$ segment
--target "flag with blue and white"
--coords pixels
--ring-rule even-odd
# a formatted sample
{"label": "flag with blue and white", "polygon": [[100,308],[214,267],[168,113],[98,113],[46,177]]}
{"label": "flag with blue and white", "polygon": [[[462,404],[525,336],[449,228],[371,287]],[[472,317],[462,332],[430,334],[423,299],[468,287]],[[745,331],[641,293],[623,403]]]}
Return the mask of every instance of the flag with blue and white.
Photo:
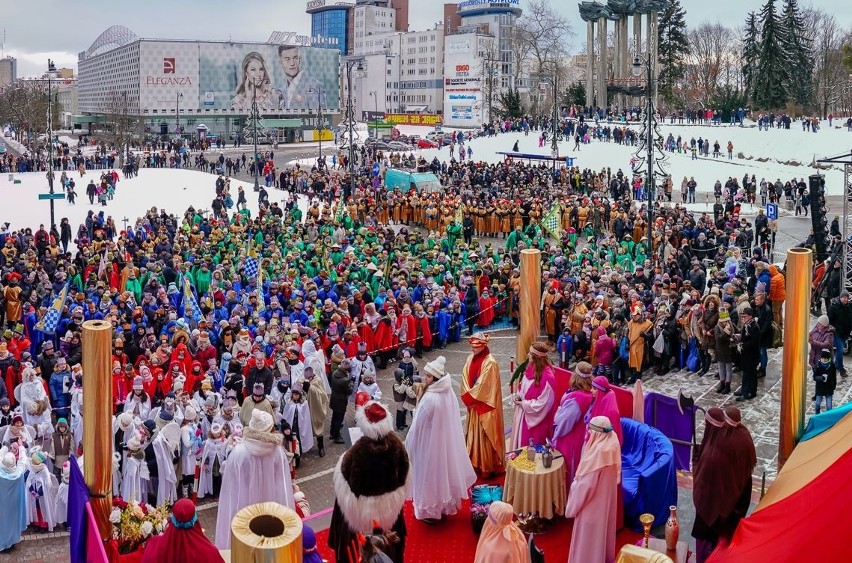
{"label": "flag with blue and white", "polygon": [[70,280],[65,285],[46,312],[34,327],[37,330],[45,334],[52,335],[54,334],[61,318],[62,314],[68,295]]}
{"label": "flag with blue and white", "polygon": [[192,320],[196,323],[200,321],[203,317],[201,310],[193,293],[187,276],[183,276],[183,300],[184,316]]}

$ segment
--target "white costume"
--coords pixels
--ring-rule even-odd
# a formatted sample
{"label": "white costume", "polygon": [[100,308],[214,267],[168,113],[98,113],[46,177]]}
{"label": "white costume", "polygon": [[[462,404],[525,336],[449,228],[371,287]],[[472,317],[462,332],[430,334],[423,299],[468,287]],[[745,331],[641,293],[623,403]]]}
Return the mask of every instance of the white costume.
{"label": "white costume", "polygon": [[[21,412],[25,425],[34,426],[50,420],[50,402],[45,390],[43,382],[32,367],[25,363],[25,367],[22,373],[22,383],[15,388],[15,397],[21,405]],[[47,413],[46,419],[43,415]]]}
{"label": "white costume", "polygon": [[[29,522],[34,523],[39,522],[39,511],[42,520],[47,523],[48,530],[52,531],[57,522],[55,511],[55,503],[58,481],[44,462],[46,456],[41,452],[34,452],[32,456],[28,475],[25,483],[26,491],[27,516]],[[38,463],[35,458],[39,457]]]}
{"label": "white costume", "polygon": [[222,431],[222,425],[216,425],[215,429],[219,431],[217,436],[209,435],[204,445],[201,458],[201,474],[199,482],[198,497],[201,498],[209,494],[213,494],[214,489],[213,482],[213,475],[215,463],[218,462],[220,475],[224,467],[229,451],[229,447],[227,439]]}
{"label": "white costume", "polygon": [[73,460],[69,460],[62,465],[62,478],[57,490],[55,501],[55,507],[54,511],[57,524],[63,523],[67,523],[68,492],[70,473],[70,464]]}
{"label": "white costume", "polygon": [[310,408],[303,394],[302,399],[297,403],[293,401],[291,397],[286,400],[283,407],[283,418],[289,424],[295,435],[296,426],[298,426],[298,437],[301,455],[313,448],[314,444],[314,438],[312,428],[312,422]]}
{"label": "white costume", "polygon": [[136,454],[130,453],[125,460],[121,480],[121,497],[127,501],[135,500],[141,502],[147,502],[148,482],[150,478],[141,443],[138,437],[133,437],[128,445],[129,448],[140,453]]}
{"label": "white costume", "polygon": [[302,344],[302,351],[304,358],[304,367],[310,367],[313,371],[314,375],[320,379],[327,394],[331,396],[331,390],[326,371],[326,359],[322,352],[317,350],[313,341],[308,339]]}
{"label": "white costume", "polygon": [[411,498],[413,498],[415,517],[419,519],[439,519],[444,515],[455,514],[463,499],[468,498],[468,490],[477,479],[468,455],[461,423],[458,403],[449,374],[443,375],[445,358],[442,356],[424,366],[424,372],[432,375],[443,374],[429,385],[420,400],[405,442],[411,464],[412,478]]}
{"label": "white costume", "polygon": [[181,428],[174,422],[168,422],[154,438],[152,444],[156,459],[158,471],[157,505],[161,506],[166,503],[170,503],[177,500],[176,488],[177,484],[177,478],[173,461],[174,457],[180,446],[181,436]]}
{"label": "white costume", "polygon": [[250,505],[266,501],[276,502],[294,510],[293,484],[291,480],[289,463],[283,447],[282,435],[273,433],[273,417],[266,412],[255,409],[248,427],[243,429],[243,439],[230,454],[224,468],[218,508],[215,542],[219,549],[230,549],[231,537],[231,520],[238,511]]}
{"label": "white costume", "polygon": [[129,412],[136,418],[143,420],[147,419],[151,410],[151,405],[150,398],[146,397],[144,401],[142,400],[142,396],[138,396],[134,393],[130,393],[125,401],[124,405],[123,412]]}

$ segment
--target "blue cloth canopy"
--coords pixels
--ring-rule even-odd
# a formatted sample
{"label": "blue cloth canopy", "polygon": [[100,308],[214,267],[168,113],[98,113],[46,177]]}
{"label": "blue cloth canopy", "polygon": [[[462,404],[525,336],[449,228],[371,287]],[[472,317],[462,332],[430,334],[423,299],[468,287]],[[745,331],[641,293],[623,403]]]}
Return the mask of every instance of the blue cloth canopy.
{"label": "blue cloth canopy", "polygon": [[806,441],[817,436],[833,427],[839,421],[852,411],[852,402],[812,416],[809,420],[804,433],[799,442]]}
{"label": "blue cloth canopy", "polygon": [[624,416],[621,420],[624,439],[622,451],[622,486],[624,495],[624,509],[625,525],[637,530],[643,529],[638,517],[645,512],[654,514],[655,522],[663,522],[668,518],[670,506],[677,504],[677,488],[674,458],[674,449],[670,440],[658,429]]}

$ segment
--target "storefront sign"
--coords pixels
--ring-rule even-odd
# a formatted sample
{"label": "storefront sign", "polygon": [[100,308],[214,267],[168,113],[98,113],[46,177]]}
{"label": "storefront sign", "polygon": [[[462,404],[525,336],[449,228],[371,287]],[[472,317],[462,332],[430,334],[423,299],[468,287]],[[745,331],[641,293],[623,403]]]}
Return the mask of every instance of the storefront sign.
{"label": "storefront sign", "polygon": [[386,121],[392,123],[406,125],[422,125],[431,126],[442,123],[442,118],[440,115],[430,114],[388,114],[386,117]]}

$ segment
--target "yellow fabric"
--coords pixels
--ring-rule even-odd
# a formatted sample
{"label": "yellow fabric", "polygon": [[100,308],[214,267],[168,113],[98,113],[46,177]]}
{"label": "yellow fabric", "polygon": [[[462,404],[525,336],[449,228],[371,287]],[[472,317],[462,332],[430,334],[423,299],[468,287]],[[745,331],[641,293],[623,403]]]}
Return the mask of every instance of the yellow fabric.
{"label": "yellow fabric", "polygon": [[623,546],[618,555],[615,563],[673,563],[672,559],[666,555],[650,549],[628,544]]}
{"label": "yellow fabric", "polygon": [[471,353],[466,362],[462,372],[461,395],[469,393],[470,397],[491,407],[490,411],[479,415],[474,407],[467,410],[466,445],[473,467],[483,473],[492,472],[500,472],[504,471],[505,443],[501,382],[498,363],[491,354],[483,361],[479,377],[475,385],[470,388],[468,372],[473,356]]}
{"label": "yellow fabric", "polygon": [[645,343],[644,339],[641,335],[649,330],[653,324],[650,321],[646,320],[641,322],[630,321],[628,324],[629,328],[629,355],[628,366],[641,372],[644,355]]}
{"label": "yellow fabric", "polygon": [[[554,459],[550,468],[543,468],[541,455],[536,455],[535,468],[532,472],[517,468],[511,462],[507,466],[503,499],[513,506],[515,513],[520,514],[538,512],[540,516],[546,519],[551,519],[555,514],[562,515],[567,502],[566,479],[564,458]],[[526,452],[522,451],[520,456],[526,456]]]}
{"label": "yellow fabric", "polygon": [[756,508],[755,512],[763,509],[786,498],[808,484],[834,463],[852,447],[852,412],[839,421],[829,430],[807,441],[798,444],[778,475],[776,479]]}

